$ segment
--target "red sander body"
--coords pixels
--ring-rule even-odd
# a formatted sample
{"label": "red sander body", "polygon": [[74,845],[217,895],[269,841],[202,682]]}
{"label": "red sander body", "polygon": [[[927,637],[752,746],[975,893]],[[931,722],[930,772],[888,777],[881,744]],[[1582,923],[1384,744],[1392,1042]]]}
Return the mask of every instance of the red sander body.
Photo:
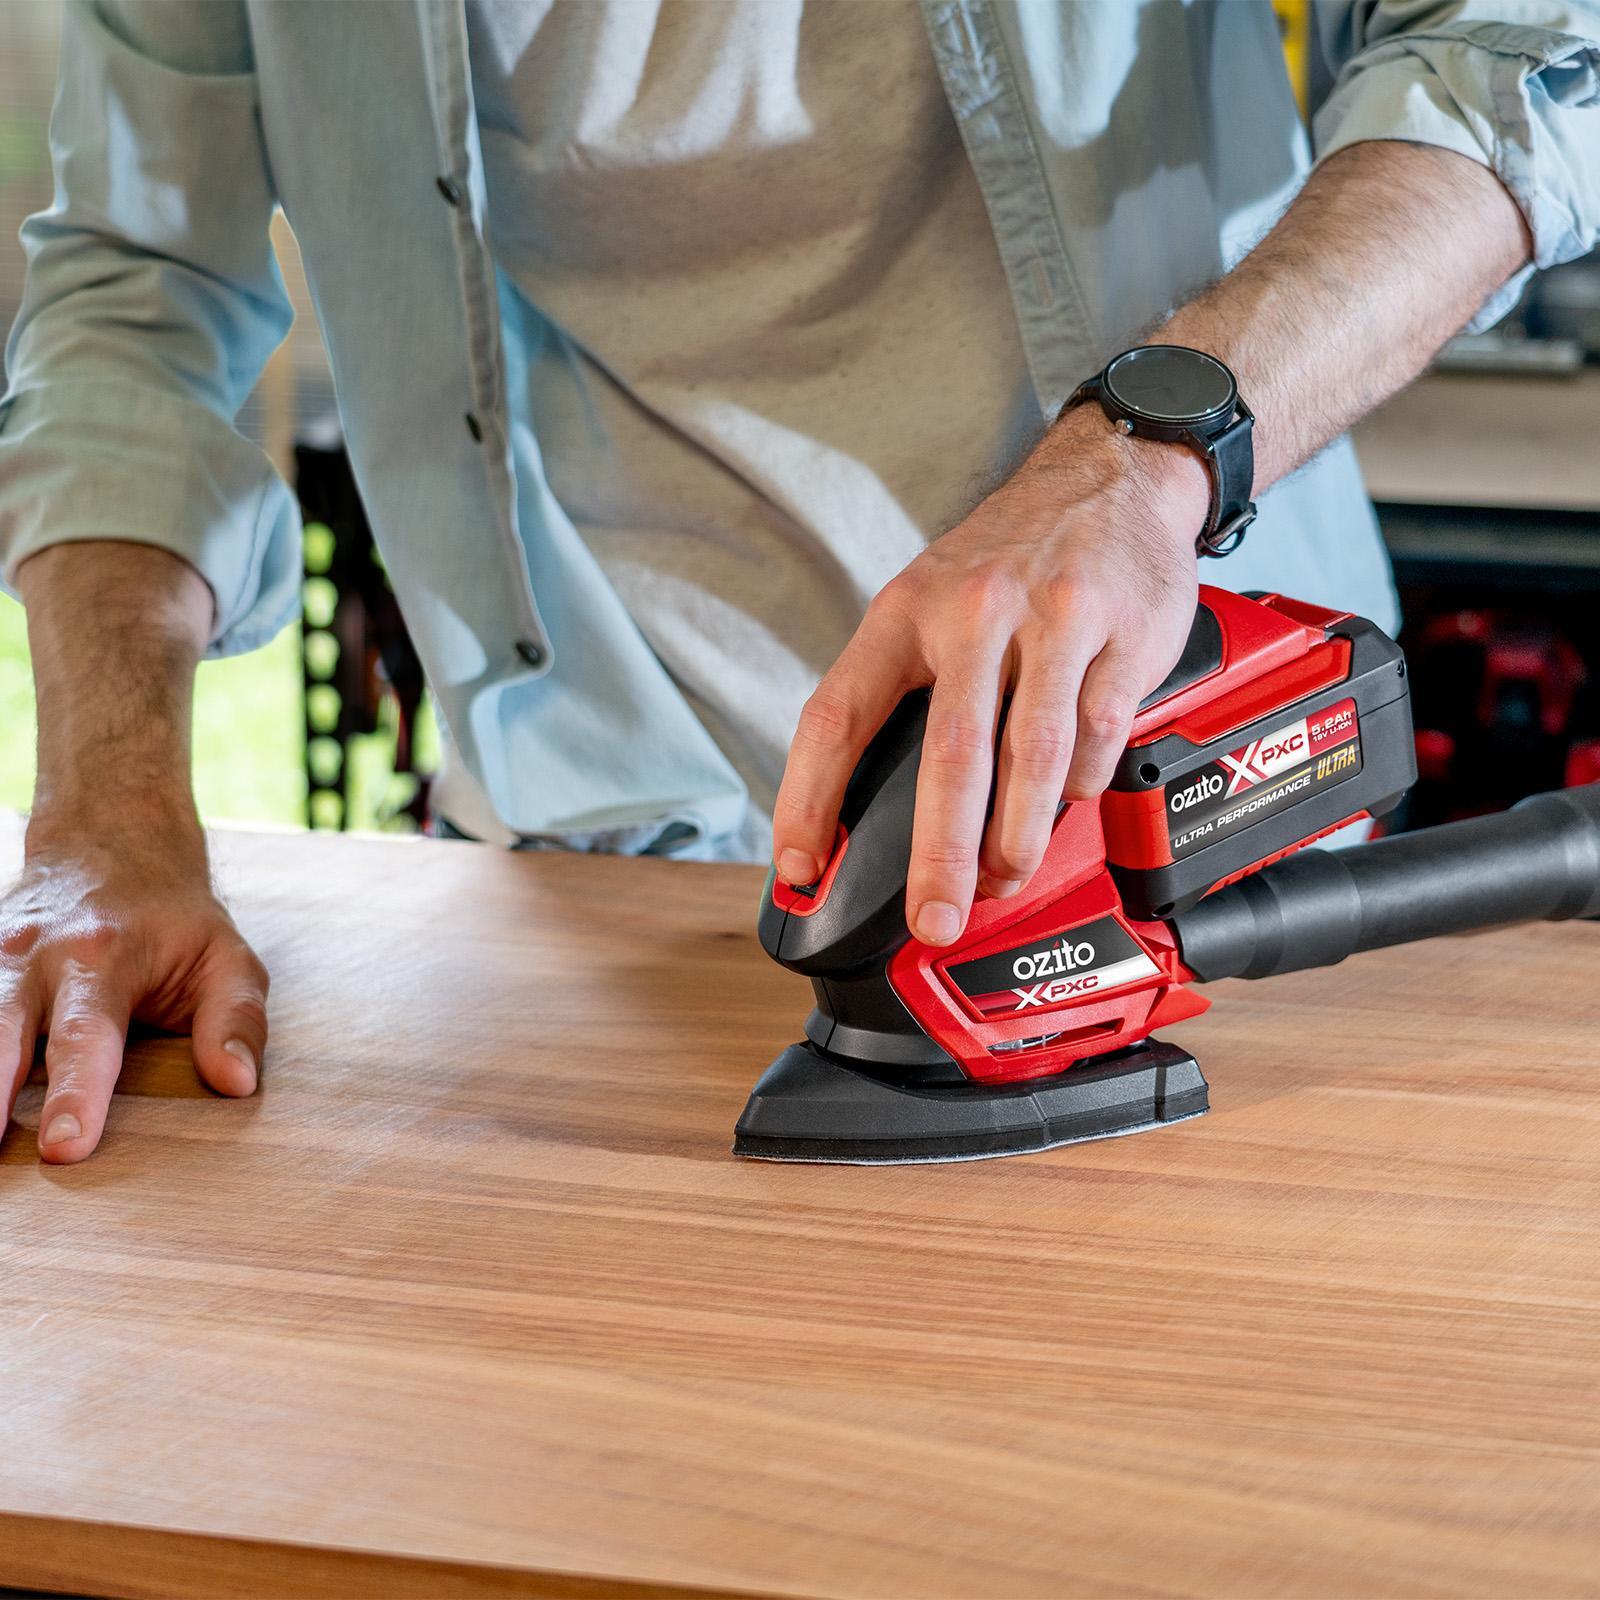
{"label": "red sander body", "polygon": [[1202,588],[1195,624],[1177,667],[1143,704],[1113,782],[1101,799],[1062,807],[1042,867],[1015,897],[979,901],[958,944],[937,949],[909,937],[903,903],[927,692],[907,696],[869,747],[847,788],[835,850],[815,884],[795,890],[769,877],[758,930],[769,955],[812,980],[817,1005],[805,1022],[806,1041],[785,1049],[756,1086],[736,1130],[735,1153],[771,1159],[865,1163],[974,1159],[1143,1130],[1205,1113],[1209,1090],[1192,1055],[1151,1035],[1208,1007],[1189,985],[1226,976],[1256,977],[1334,963],[1353,951],[1512,921],[1600,914],[1600,784],[1538,796],[1506,812],[1337,851],[1301,849],[1346,824],[1392,810],[1416,777],[1406,669],[1400,649],[1368,620],[1283,598]]}

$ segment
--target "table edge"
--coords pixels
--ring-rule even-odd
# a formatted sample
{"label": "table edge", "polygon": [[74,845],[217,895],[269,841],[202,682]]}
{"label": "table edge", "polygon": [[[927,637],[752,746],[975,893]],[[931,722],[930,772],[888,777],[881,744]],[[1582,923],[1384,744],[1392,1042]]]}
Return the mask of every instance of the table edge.
{"label": "table edge", "polygon": [[294,1596],[301,1600],[348,1600],[352,1594],[382,1594],[386,1600],[459,1600],[511,1596],[546,1600],[766,1600],[757,1590],[686,1587],[677,1583],[602,1577],[549,1569],[499,1566],[339,1547],[255,1540],[225,1535],[0,1511],[0,1587],[129,1600],[260,1600],[267,1596]]}

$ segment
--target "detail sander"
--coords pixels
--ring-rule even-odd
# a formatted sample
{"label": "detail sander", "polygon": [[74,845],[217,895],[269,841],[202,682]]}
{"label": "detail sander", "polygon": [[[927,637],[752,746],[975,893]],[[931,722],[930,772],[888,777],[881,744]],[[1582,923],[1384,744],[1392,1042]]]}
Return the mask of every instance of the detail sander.
{"label": "detail sander", "polygon": [[1062,805],[1041,867],[1014,897],[979,901],[954,947],[928,947],[909,936],[904,910],[918,764],[929,702],[925,689],[904,698],[867,749],[846,790],[834,849],[815,883],[795,888],[769,876],[758,921],[762,947],[780,964],[811,979],[816,999],[801,1042],[784,1049],[757,1084],[736,1127],[735,1154],[779,1160],[875,1164],[975,1159],[1136,1132],[1206,1112],[1209,1088],[1191,1054],[1151,1035],[1208,1008],[1189,985],[1227,977],[1255,978],[1337,963],[1350,953],[1506,923],[1600,915],[1600,784],[1535,796],[1506,811],[1337,850],[1302,848],[1359,819],[1383,817],[1416,779],[1405,658],[1370,620],[1271,594],[1239,595],[1203,586],[1193,628],[1172,674],[1144,700],[1110,786],[1098,800]]}

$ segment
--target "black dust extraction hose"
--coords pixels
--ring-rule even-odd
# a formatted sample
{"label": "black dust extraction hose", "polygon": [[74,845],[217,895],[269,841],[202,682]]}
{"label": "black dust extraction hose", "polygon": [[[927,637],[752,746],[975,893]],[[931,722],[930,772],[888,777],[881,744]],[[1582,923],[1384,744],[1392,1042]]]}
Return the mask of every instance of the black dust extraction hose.
{"label": "black dust extraction hose", "polygon": [[1442,935],[1525,921],[1566,919],[1600,914],[1600,787],[1600,783],[1530,797],[1504,812],[1398,835],[1341,851],[1307,849],[1202,900],[1171,919],[1185,964],[1201,982],[1230,977],[1258,978],[1337,963],[1350,954]]}

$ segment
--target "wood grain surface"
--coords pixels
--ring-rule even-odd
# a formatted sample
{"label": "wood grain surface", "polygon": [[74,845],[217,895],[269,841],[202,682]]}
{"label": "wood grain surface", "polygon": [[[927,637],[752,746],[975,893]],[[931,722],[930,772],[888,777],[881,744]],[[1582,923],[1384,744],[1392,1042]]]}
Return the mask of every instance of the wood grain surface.
{"label": "wood grain surface", "polygon": [[[764,959],[752,938],[754,870],[496,853],[473,845],[221,835],[218,876],[274,974],[273,1036],[261,1095],[243,1104],[197,1088],[183,1040],[138,1043],[100,1156],[72,1170],[35,1162],[36,1087],[0,1150],[0,1583],[132,1596],[644,1595],[665,1591],[825,1597],[1596,1596],[1600,1586],[1600,927],[1538,927],[1359,958],[1334,971],[1216,988],[1212,1015],[1175,1033],[1205,1061],[1214,1112],[1169,1130],[1006,1161],[875,1170],[737,1163],[730,1131],[753,1077],[798,1030],[807,990]],[[4,826],[0,866],[15,862],[18,830]]]}
{"label": "wood grain surface", "polygon": [[1600,452],[1594,448],[1600,421],[1600,368],[1590,367],[1574,378],[1470,373],[1430,373],[1406,388],[1352,430],[1368,492],[1377,500],[1445,506],[1492,507],[1535,510],[1600,511]]}

